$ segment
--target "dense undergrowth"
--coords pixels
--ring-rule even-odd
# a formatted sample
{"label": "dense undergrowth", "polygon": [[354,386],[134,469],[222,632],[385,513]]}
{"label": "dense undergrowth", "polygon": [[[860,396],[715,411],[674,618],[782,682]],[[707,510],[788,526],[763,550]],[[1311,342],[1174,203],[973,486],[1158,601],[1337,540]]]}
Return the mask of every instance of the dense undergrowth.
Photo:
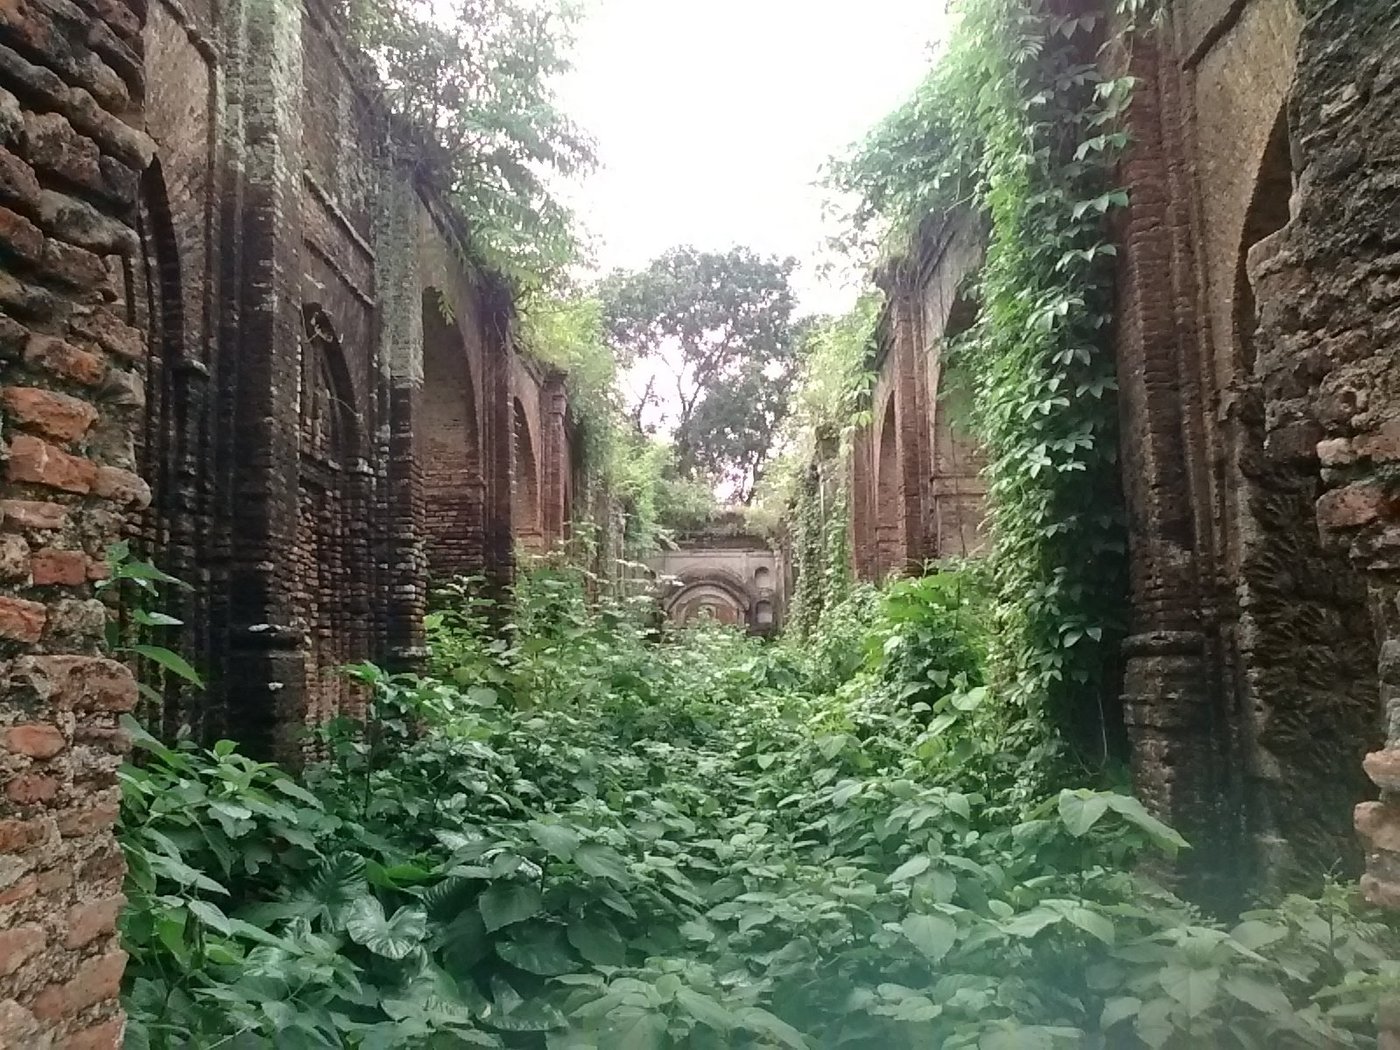
{"label": "dense undergrowth", "polygon": [[953,572],[895,584],[884,594],[858,589],[803,646],[765,645],[715,627],[665,636],[639,604],[588,605],[577,577],[544,569],[523,580],[510,629],[493,633],[464,595],[434,616],[431,667],[421,679],[355,669],[374,691],[368,722],[330,725],[314,742],[324,756],[296,778],[220,744],[209,752],[139,736],[143,759],[123,772],[122,837],[130,865],[125,936],[130,1047],[545,1047],[556,1050],[680,1047],[1222,1047],[1366,1046],[1390,935],[1339,886],[1313,901],[1295,897],[1224,927],[1132,872],[1183,845],[1128,795],[1048,788],[981,681],[985,645],[974,583]]}

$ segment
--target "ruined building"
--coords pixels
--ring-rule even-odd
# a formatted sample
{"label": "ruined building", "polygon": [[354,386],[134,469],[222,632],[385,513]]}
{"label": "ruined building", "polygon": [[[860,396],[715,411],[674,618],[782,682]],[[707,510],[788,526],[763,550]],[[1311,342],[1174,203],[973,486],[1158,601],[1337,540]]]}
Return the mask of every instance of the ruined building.
{"label": "ruined building", "polygon": [[[114,772],[126,746],[116,720],[139,701],[131,671],[102,654],[106,609],[94,592],[108,546],[127,537],[191,584],[173,608],[189,625],[181,644],[210,679],[206,696],[171,691],[160,717],[211,734],[230,728],[263,753],[289,745],[287,729],[361,702],[332,670],[346,660],[414,661],[429,577],[467,570],[505,584],[516,544],[540,549],[565,535],[579,489],[577,452],[561,380],[516,352],[510,296],[495,278],[466,263],[468,237],[419,181],[335,18],[320,3],[243,0],[8,0],[0,5],[0,352],[4,455],[0,512],[0,1045],[100,1050],[121,1044],[117,989],[124,961],[112,929],[121,900]],[[1123,176],[1133,198],[1119,233],[1118,352],[1133,579],[1123,690],[1139,791],[1194,840],[1198,874],[1235,868],[1255,886],[1349,856],[1355,809],[1374,900],[1400,905],[1400,694],[1400,46],[1400,6],[1349,0],[1173,0],[1162,25],[1121,58],[1139,82]],[[871,578],[979,547],[977,459],[940,395],[939,348],[975,316],[963,284],[979,255],[977,227],[957,215],[928,224],[917,257],[890,275],[873,424],[854,449],[852,511],[856,567]]]}
{"label": "ruined building", "polygon": [[[1396,4],[1278,0],[1174,0],[1160,25],[1115,57],[1138,82],[1129,114],[1132,141],[1120,175],[1131,201],[1117,232],[1119,266],[1115,333],[1131,562],[1131,627],[1123,652],[1123,694],[1137,790],[1196,845],[1185,862],[1196,887],[1214,899],[1360,864],[1351,811],[1376,790],[1400,790],[1400,752],[1377,751],[1389,731],[1400,746],[1400,498],[1400,26]],[[871,426],[858,436],[851,464],[853,554],[859,575],[872,579],[976,548],[980,498],[975,447],[958,437],[956,407],[939,395],[941,350],[976,314],[964,291],[978,264],[981,233],[967,216],[951,215],[927,222],[913,254],[889,273]],[[1370,853],[1371,895],[1400,905],[1400,810],[1368,801],[1355,817]]]}
{"label": "ruined building", "polygon": [[754,635],[771,636],[781,630],[787,605],[788,577],[786,553],[767,538],[746,526],[742,513],[732,511],[703,526],[679,533],[673,546],[646,559],[660,585],[661,610],[672,623],[683,625],[705,618],[742,627]]}
{"label": "ruined building", "polygon": [[188,624],[178,644],[208,679],[206,692],[170,690],[153,717],[168,731],[188,722],[202,735],[233,734],[256,753],[288,753],[295,728],[363,703],[336,667],[361,658],[410,666],[419,652],[429,578],[476,572],[498,587],[510,581],[514,546],[541,549],[566,536],[579,483],[577,447],[561,378],[516,351],[510,295],[500,281],[468,263],[469,235],[420,182],[336,16],[320,4],[151,0],[20,0],[0,6],[0,347],[5,444],[0,579],[0,1046],[117,1047],[122,1029],[115,1001],[124,959],[113,934],[123,866],[111,829],[118,809],[114,773],[126,746],[116,720],[139,702],[131,671],[101,654],[106,610],[94,592],[108,547],[124,537],[190,586],[164,602]]}

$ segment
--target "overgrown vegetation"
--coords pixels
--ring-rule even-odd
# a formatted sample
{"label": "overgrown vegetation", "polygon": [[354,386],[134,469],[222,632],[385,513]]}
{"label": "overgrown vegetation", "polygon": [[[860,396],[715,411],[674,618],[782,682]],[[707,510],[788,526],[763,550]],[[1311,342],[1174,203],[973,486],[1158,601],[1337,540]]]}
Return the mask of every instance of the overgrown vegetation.
{"label": "overgrown vegetation", "polygon": [[767,646],[714,627],[656,641],[646,607],[616,601],[591,609],[577,577],[544,569],[526,580],[505,637],[492,635],[471,605],[458,604],[434,618],[431,674],[418,680],[356,668],[375,696],[366,721],[327,726],[303,778],[242,758],[229,743],[204,751],[137,735],[144,760],[123,771],[122,837],[130,866],[125,934],[132,1047],[548,1047],[552,1048],[743,1047],[1364,1046],[1391,936],[1338,888],[1316,902],[1294,898],[1224,929],[1134,873],[1142,860],[1183,845],[1129,796],[1085,791],[1040,794],[1025,776],[1025,755],[1006,746],[1005,715],[981,683],[986,636],[976,584],[949,572],[846,602],[846,627],[801,647]]}
{"label": "overgrown vegetation", "polygon": [[851,157],[834,167],[833,182],[860,200],[852,221],[852,242],[883,243],[887,251],[905,251],[927,217],[957,211],[988,222],[987,255],[974,291],[981,310],[958,347],[944,349],[972,396],[974,426],[988,455],[989,507],[994,543],[994,669],[1006,697],[1071,744],[1077,759],[1099,768],[1122,754],[1121,719],[1111,709],[1117,647],[1125,626],[1125,535],[1118,475],[1114,360],[1110,344],[1112,257],[1106,219],[1128,199],[1114,184],[1115,164],[1127,139],[1122,120],[1131,97],[1132,78],[1107,76],[1102,53],[1111,32],[1132,33],[1147,19],[1142,0],[1122,0],[1099,13],[1063,14],[1044,0],[962,0],[946,55],[911,100],[885,120]]}

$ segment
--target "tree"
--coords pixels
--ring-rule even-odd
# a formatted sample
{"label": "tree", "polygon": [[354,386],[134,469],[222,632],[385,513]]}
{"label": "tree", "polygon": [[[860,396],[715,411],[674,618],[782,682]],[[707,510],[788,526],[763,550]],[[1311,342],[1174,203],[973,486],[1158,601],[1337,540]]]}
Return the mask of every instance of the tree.
{"label": "tree", "polygon": [[601,289],[608,334],[623,364],[652,369],[651,377],[633,416],[638,419],[649,404],[661,408],[671,429],[681,474],[727,488],[732,499],[747,503],[771,453],[786,407],[797,361],[798,338],[793,318],[796,303],[789,281],[796,260],[761,256],[744,247],[718,254],[681,246],[670,251],[638,272],[612,274]]}
{"label": "tree", "polygon": [[554,280],[581,254],[573,214],[550,188],[551,176],[570,176],[588,171],[596,161],[592,142],[558,106],[552,86],[566,70],[578,8],[567,0],[344,0],[361,44],[380,73],[389,107],[398,119],[400,141],[414,145],[419,174],[441,191],[467,222],[475,255],[528,290]]}

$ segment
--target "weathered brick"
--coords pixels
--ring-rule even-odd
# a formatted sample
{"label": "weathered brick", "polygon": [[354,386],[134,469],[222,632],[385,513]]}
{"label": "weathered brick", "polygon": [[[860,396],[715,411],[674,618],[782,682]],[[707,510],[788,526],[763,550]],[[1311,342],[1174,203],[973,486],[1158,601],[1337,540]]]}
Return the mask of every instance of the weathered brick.
{"label": "weathered brick", "polygon": [[42,804],[52,801],[57,795],[60,785],[59,781],[53,777],[38,773],[25,773],[12,778],[5,786],[6,797],[15,804],[24,805]]}
{"label": "weathered brick", "polygon": [[32,168],[8,150],[0,149],[0,200],[9,205],[32,216],[38,212],[40,196],[40,187]]}
{"label": "weathered brick", "polygon": [[1364,769],[1373,782],[1384,791],[1400,791],[1400,749],[1386,749],[1368,754],[1363,761]]}
{"label": "weathered brick", "polygon": [[144,337],[139,329],[127,324],[107,309],[99,309],[73,317],[68,325],[74,333],[94,342],[110,353],[129,362],[144,362],[146,353]]}
{"label": "weathered brick", "polygon": [[39,224],[51,235],[99,254],[114,254],[133,256],[140,250],[139,241],[131,228],[106,215],[84,200],[44,188],[40,194]]}
{"label": "weathered brick", "polygon": [[41,636],[47,620],[47,608],[41,603],[0,595],[0,638],[30,644],[38,641]]}
{"label": "weathered brick", "polygon": [[85,552],[44,548],[33,553],[31,563],[32,582],[36,586],[60,585],[65,586],[75,586],[88,582],[88,558]]}
{"label": "weathered brick", "polygon": [[1393,501],[1382,484],[1373,482],[1358,482],[1325,493],[1317,502],[1317,516],[1320,527],[1330,530],[1350,528],[1367,524],[1380,518],[1392,506]]}
{"label": "weathered brick", "polygon": [[124,1038],[125,1022],[119,1017],[85,1028],[63,1037],[58,1045],[59,1050],[121,1050]]}
{"label": "weathered brick", "polygon": [[30,551],[29,546],[22,536],[12,533],[0,534],[0,580],[10,581],[27,580],[30,572]]}
{"label": "weathered brick", "polygon": [[8,450],[6,477],[12,482],[37,484],[64,491],[82,494],[90,491],[98,475],[98,466],[86,458],[70,454],[42,440],[26,434],[17,434],[11,438]]}
{"label": "weathered brick", "polygon": [[56,816],[58,830],[64,838],[85,838],[95,834],[110,830],[115,824],[119,813],[119,805],[115,802],[100,802],[92,805],[65,809]]}
{"label": "weathered brick", "polygon": [[0,891],[0,907],[7,906],[33,897],[39,890],[39,882],[36,876],[26,875],[7,888]]}
{"label": "weathered brick", "polygon": [[0,819],[0,854],[16,855],[28,851],[31,847],[39,845],[47,841],[50,827],[45,821],[36,820]]}
{"label": "weathered brick", "polygon": [[101,357],[80,349],[52,336],[35,335],[30,337],[24,353],[25,361],[52,374],[85,386],[96,386],[102,383],[108,368]]}
{"label": "weathered brick", "polygon": [[108,272],[101,258],[96,254],[58,240],[45,240],[39,262],[39,273],[69,287],[86,291],[103,287],[108,282]]}
{"label": "weathered brick", "polygon": [[97,472],[92,489],[93,493],[123,505],[143,509],[149,505],[151,500],[151,491],[147,482],[133,472],[110,466],[103,466]]}
{"label": "weathered brick", "polygon": [[65,506],[56,503],[30,500],[0,500],[0,515],[4,515],[2,523],[6,528],[41,531],[54,531],[67,529],[70,524],[69,512]]}
{"label": "weathered brick", "polygon": [[0,243],[13,255],[27,262],[34,263],[41,259],[44,245],[43,234],[32,222],[8,208],[0,207]]}
{"label": "weathered brick", "polygon": [[66,181],[91,190],[102,191],[104,182],[99,164],[101,152],[94,141],[77,133],[67,119],[59,113],[29,113],[25,115],[25,129],[28,160],[34,168],[58,174]]}
{"label": "weathered brick", "polygon": [[98,415],[96,409],[86,402],[66,394],[34,387],[7,386],[3,390],[3,403],[7,412],[19,425],[33,428],[58,441],[73,441],[85,434]]}
{"label": "weathered brick", "polygon": [[0,931],[0,977],[12,974],[30,958],[42,951],[48,941],[42,927],[34,925],[22,925],[9,930]]}
{"label": "weathered brick", "polygon": [[54,1020],[75,1015],[90,1006],[117,996],[127,953],[118,949],[93,959],[87,960],[80,965],[74,977],[65,983],[48,985],[36,998],[32,1008],[35,1015],[43,1020]]}
{"label": "weathered brick", "polygon": [[1400,460],[1400,420],[1391,420],[1375,431],[1356,438],[1354,442],[1355,449],[1358,455],[1374,462],[1388,463]]}
{"label": "weathered brick", "polygon": [[39,723],[26,723],[7,727],[4,731],[5,746],[9,751],[40,760],[50,759],[62,752],[67,746],[67,740],[63,733],[55,726]]}
{"label": "weathered brick", "polygon": [[102,657],[70,655],[23,656],[12,663],[10,689],[24,689],[38,701],[63,709],[69,708],[81,711],[125,712],[134,709],[138,696],[137,685],[130,669],[119,662]]}
{"label": "weathered brick", "polygon": [[95,901],[76,905],[69,909],[67,917],[67,932],[64,944],[68,949],[76,949],[85,946],[100,937],[114,932],[117,917],[125,902],[125,895],[117,894]]}

